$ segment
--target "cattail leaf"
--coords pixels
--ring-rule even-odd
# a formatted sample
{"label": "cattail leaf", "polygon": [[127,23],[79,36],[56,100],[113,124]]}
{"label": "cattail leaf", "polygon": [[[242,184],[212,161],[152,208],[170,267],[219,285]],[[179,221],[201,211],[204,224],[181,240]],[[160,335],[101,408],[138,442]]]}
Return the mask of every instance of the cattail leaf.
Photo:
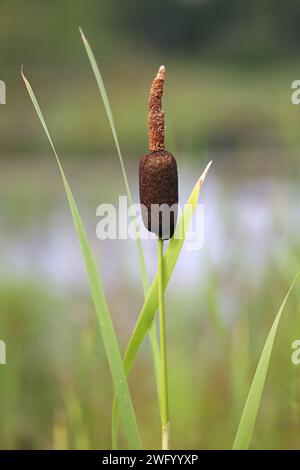
{"label": "cattail leaf", "polygon": [[74,223],[88,275],[89,284],[105,349],[111,372],[114,384],[116,396],[120,405],[120,410],[125,426],[125,430],[129,445],[131,449],[141,449],[141,442],[133,406],[132,402],[117,340],[101,281],[85,230],[74,198],[61,164],[46,124],[40,107],[29,82],[22,72],[22,76],[36,112],[46,134],[57,161],[62,178]]}
{"label": "cattail leaf", "polygon": [[[100,94],[102,98],[112,133],[118,156],[122,172],[125,187],[129,203],[129,205],[132,205],[132,197],[129,184],[125,166],[114,121],[113,115],[103,79],[96,61],[94,54],[88,41],[81,28],[79,28],[80,34],[96,80]],[[142,279],[144,294],[146,294],[149,288],[149,280],[147,274],[144,254],[140,237],[136,239],[139,258],[141,275]]]}
{"label": "cattail leaf", "polygon": [[[132,205],[132,197],[124,162],[120,146],[112,112],[108,96],[106,90],[105,85],[92,49],[86,37],[81,28],[79,28],[82,40],[89,60],[92,68],[108,119],[111,130],[116,148],[120,164],[126,191],[129,203],[129,205]],[[155,320],[153,321],[149,329],[149,336],[154,367],[157,392],[158,397],[160,401],[160,353],[156,330]],[[140,237],[136,235],[136,241],[140,267],[144,296],[146,296],[150,286],[149,279],[147,274],[146,265],[143,249]]]}
{"label": "cattail leaf", "polygon": [[[188,200],[181,217],[178,223],[173,237],[170,241],[164,257],[164,273],[163,277],[165,290],[169,282],[181,251],[198,201],[200,190],[212,162],[210,162],[205,169],[195,186]],[[131,369],[140,346],[150,326],[158,307],[158,274],[157,272],[153,281],[128,344],[123,361],[125,371],[128,376]],[[112,425],[113,437],[113,447],[115,448],[117,444],[117,440],[119,420],[119,412],[117,400],[115,396],[113,407],[113,421]]]}
{"label": "cattail leaf", "polygon": [[257,416],[260,404],[265,382],[271,355],[280,319],[289,296],[294,286],[300,275],[300,271],[294,279],[282,304],[276,316],[269,333],[261,355],[258,364],[247,398],[233,445],[233,450],[247,450],[250,444]]}

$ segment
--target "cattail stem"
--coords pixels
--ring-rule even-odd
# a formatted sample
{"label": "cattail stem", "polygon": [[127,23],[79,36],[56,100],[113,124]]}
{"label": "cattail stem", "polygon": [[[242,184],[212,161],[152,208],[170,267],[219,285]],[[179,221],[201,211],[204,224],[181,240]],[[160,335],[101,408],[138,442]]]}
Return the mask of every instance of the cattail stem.
{"label": "cattail stem", "polygon": [[167,361],[166,342],[166,326],[165,313],[164,296],[163,273],[163,239],[158,238],[158,302],[159,308],[160,330],[161,363],[161,409],[162,431],[162,450],[169,450],[169,416],[168,393]]}

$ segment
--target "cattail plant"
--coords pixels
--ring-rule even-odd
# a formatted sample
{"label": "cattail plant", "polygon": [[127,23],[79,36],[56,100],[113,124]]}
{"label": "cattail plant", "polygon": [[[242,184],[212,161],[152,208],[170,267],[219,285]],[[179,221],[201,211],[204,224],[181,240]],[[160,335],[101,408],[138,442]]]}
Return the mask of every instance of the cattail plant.
{"label": "cattail plant", "polygon": [[148,118],[149,134],[149,148],[150,152],[141,158],[139,166],[139,187],[142,218],[147,229],[158,236],[158,271],[159,275],[158,290],[158,298],[160,325],[161,371],[161,408],[162,430],[162,450],[169,450],[169,418],[168,395],[167,360],[166,347],[166,328],[163,279],[163,241],[172,237],[174,232],[177,218],[178,190],[178,177],[176,160],[172,154],[165,149],[164,138],[164,113],[162,109],[162,99],[165,76],[165,67],[161,65],[150,89]]}
{"label": "cattail plant", "polygon": [[[38,101],[28,80],[22,70],[22,76],[36,113],[47,137],[60,171],[88,275],[88,279],[107,359],[109,364],[115,392],[112,423],[113,449],[117,448],[119,417],[123,419],[125,433],[130,449],[142,449],[142,444],[127,379],[143,340],[152,324],[158,300],[160,315],[161,360],[161,386],[162,448],[168,449],[169,433],[165,317],[163,291],[171,277],[181,251],[191,218],[196,207],[200,191],[211,163],[207,165],[192,191],[179,223],[183,225],[183,233],[181,238],[173,237],[163,258],[163,240],[172,237],[175,227],[177,214],[174,210],[165,218],[158,212],[152,213],[152,205],[165,205],[171,208],[178,200],[178,186],[176,160],[164,147],[164,115],[161,108],[161,102],[165,77],[165,68],[161,66],[151,88],[149,103],[149,119],[150,153],[142,158],[140,164],[140,199],[145,208],[142,214],[146,227],[158,236],[158,272],[149,289],[142,250],[139,248],[141,271],[146,279],[145,286],[145,300],[123,358],[122,359],[109,307],[93,253],[72,192]],[[249,449],[260,404],[279,323],[280,323],[284,308],[293,289],[300,276],[300,271],[293,280],[270,329],[253,378],[245,404],[233,446],[233,449]],[[93,53],[82,31],[82,39],[88,55],[105,107],[121,165],[125,184],[130,199],[130,190],[107,93]],[[163,259],[168,269],[163,272]],[[164,226],[169,224],[169,234]]]}
{"label": "cattail plant", "polygon": [[[177,168],[175,159],[164,147],[164,115],[161,108],[161,102],[166,69],[161,66],[151,88],[149,103],[149,119],[150,153],[141,159],[140,170],[140,185],[141,201],[146,208],[143,214],[146,226],[158,235],[158,273],[149,287],[142,248],[139,244],[141,239],[137,239],[138,250],[145,294],[145,300],[123,357],[122,359],[107,300],[88,238],[72,192],[38,101],[28,80],[22,71],[22,76],[33,105],[53,152],[60,171],[87,271],[90,288],[107,358],[109,363],[115,391],[112,419],[112,448],[117,450],[120,416],[123,420],[125,433],[130,449],[142,449],[142,443],[129,388],[127,379],[143,340],[149,330],[156,373],[161,368],[161,381],[155,372],[156,382],[161,384],[162,448],[167,449],[169,445],[169,423],[167,377],[166,344],[164,301],[163,295],[164,289],[171,277],[183,246],[187,231],[199,197],[199,193],[207,174],[211,161],[207,166],[195,185],[188,199],[186,208],[184,208],[179,224],[183,228],[180,237],[172,237],[175,227],[177,215],[176,207],[178,196]],[[129,185],[114,123],[113,117],[105,87],[93,53],[82,31],[81,35],[105,106],[123,173],[124,180],[129,200],[131,199]],[[160,329],[161,355],[159,354],[156,342],[155,328],[151,328],[158,303],[160,314]],[[171,209],[170,214],[155,212],[152,217],[151,206],[166,206]],[[163,258],[163,239],[172,238]],[[168,268],[163,273],[163,261]],[[150,218],[148,221],[148,208]],[[161,356],[161,367],[159,362]]]}

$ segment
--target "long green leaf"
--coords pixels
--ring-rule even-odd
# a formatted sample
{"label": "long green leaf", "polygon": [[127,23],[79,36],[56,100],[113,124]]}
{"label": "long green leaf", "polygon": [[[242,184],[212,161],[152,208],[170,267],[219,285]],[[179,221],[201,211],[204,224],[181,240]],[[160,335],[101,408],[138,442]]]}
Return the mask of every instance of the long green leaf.
{"label": "long green leaf", "polygon": [[[174,234],[171,240],[164,256],[164,273],[163,277],[164,281],[164,290],[166,289],[173,272],[184,243],[189,226],[197,204],[201,187],[205,179],[210,166],[212,162],[210,162],[205,169],[195,186],[188,200],[182,215],[178,223]],[[153,320],[156,311],[158,307],[158,274],[156,274],[145,301],[134,329],[126,350],[123,361],[125,371],[128,376],[133,364],[139,348]],[[112,426],[113,432],[113,446],[116,446],[117,440],[117,434],[119,419],[119,413],[118,404],[115,398],[113,406],[113,422]]]}
{"label": "long green leaf", "polygon": [[102,336],[107,357],[109,363],[117,397],[120,404],[120,410],[124,421],[126,434],[130,448],[137,449],[141,449],[141,443],[134,411],[125,373],[117,340],[102,285],[83,224],[75,201],[47,127],[39,105],[29,82],[22,72],[22,76],[36,112],[39,118],[54,153],[62,178],[77,234],[85,263],[91,292]]}
{"label": "long green leaf", "polygon": [[[128,199],[129,205],[132,205],[132,197],[128,180],[124,162],[120,147],[116,129],[112,112],[110,104],[104,83],[103,79],[98,66],[93,52],[88,41],[81,28],[79,28],[80,34],[96,80],[103,102],[110,126],[115,144],[121,168],[126,191]],[[149,286],[149,280],[147,275],[146,266],[144,255],[140,238],[138,236],[137,241],[140,265],[142,278],[144,293],[148,292]]]}
{"label": "long green leaf", "polygon": [[270,359],[279,322],[286,303],[291,292],[300,274],[299,272],[292,283],[284,300],[276,316],[268,336],[259,361],[247,398],[237,432],[233,446],[233,450],[247,450],[250,444],[257,416],[263,391]]}
{"label": "long green leaf", "polygon": [[[81,28],[79,28],[82,40],[95,77],[98,87],[106,112],[112,133],[116,148],[121,168],[129,204],[132,205],[132,197],[125,166],[118,138],[113,116],[109,100],[103,79],[96,61],[94,54],[88,41]],[[156,330],[155,320],[154,319],[149,328],[149,335],[153,360],[158,398],[160,399],[160,353]],[[144,294],[145,298],[150,286],[149,279],[147,274],[145,258],[140,237],[137,235],[136,240],[141,274]]]}

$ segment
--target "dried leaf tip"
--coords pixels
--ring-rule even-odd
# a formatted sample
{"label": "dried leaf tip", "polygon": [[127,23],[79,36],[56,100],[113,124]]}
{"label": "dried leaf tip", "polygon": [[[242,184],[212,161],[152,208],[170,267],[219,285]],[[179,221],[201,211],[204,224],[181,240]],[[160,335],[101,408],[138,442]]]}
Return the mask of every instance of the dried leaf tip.
{"label": "dried leaf tip", "polygon": [[149,148],[151,152],[165,149],[164,142],[164,114],[162,110],[162,101],[163,89],[165,78],[166,71],[165,66],[161,65],[153,82],[150,90],[149,103],[148,123],[149,131]]}

